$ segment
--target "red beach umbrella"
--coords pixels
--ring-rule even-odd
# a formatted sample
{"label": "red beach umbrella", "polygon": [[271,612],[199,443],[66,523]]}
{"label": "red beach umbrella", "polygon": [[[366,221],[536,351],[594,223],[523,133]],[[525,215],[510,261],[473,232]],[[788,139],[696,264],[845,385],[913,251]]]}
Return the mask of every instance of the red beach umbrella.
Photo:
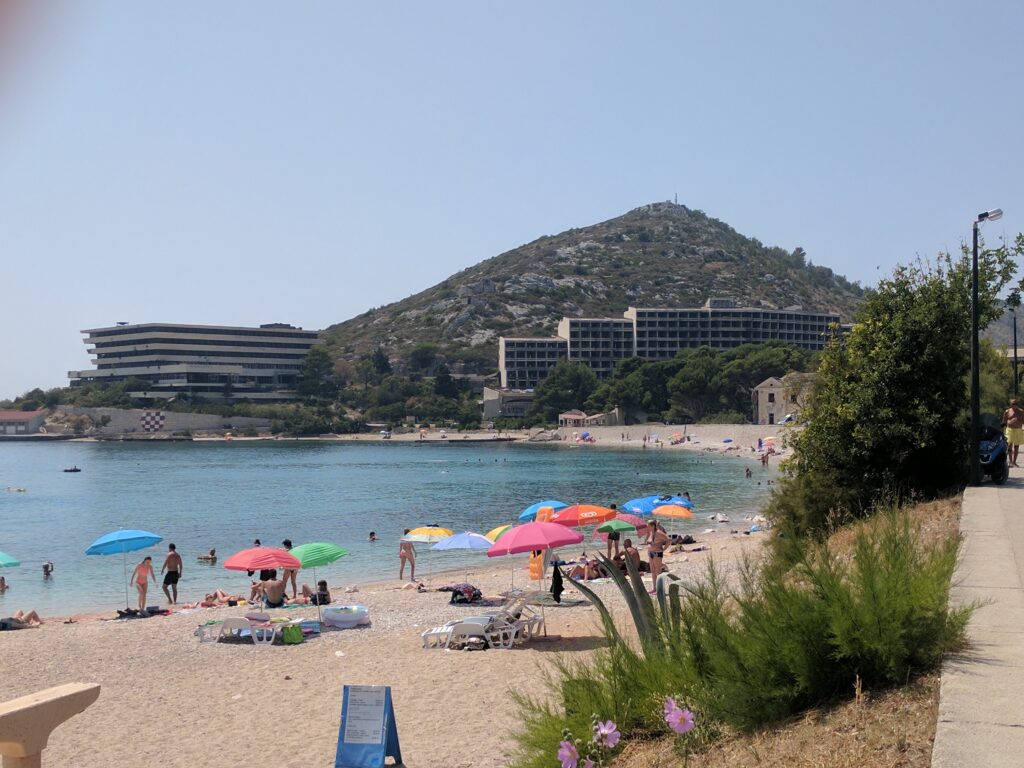
{"label": "red beach umbrella", "polygon": [[299,570],[302,566],[300,561],[286,550],[270,547],[255,547],[238,552],[227,558],[224,564],[225,569],[244,571],[253,571],[277,569],[278,568]]}
{"label": "red beach umbrella", "polygon": [[615,510],[591,504],[576,504],[562,510],[550,521],[564,526],[573,527],[588,525],[598,525],[612,519],[616,516]]}

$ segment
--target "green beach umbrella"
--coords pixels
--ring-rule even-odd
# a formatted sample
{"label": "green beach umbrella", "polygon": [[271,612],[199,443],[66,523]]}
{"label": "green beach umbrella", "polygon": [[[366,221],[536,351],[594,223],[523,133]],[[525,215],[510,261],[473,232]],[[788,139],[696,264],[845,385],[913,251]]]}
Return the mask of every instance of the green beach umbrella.
{"label": "green beach umbrella", "polygon": [[349,555],[348,551],[330,543],[322,542],[313,542],[293,547],[289,552],[299,560],[303,568],[314,568],[329,564],[344,556]]}
{"label": "green beach umbrella", "polygon": [[623,520],[617,519],[612,519],[605,523],[604,523],[597,527],[597,532],[608,533],[615,531],[619,532],[632,531],[636,530],[635,526]]}
{"label": "green beach umbrella", "polygon": [[0,568],[5,567],[15,567],[21,565],[20,561],[11,556],[4,553],[0,551]]}
{"label": "green beach umbrella", "polygon": [[[313,542],[294,547],[290,550],[290,554],[300,561],[303,568],[314,568],[314,580],[317,580],[316,567],[327,565],[349,554],[349,552],[333,544],[324,542]],[[321,623],[322,632],[322,619],[321,606],[317,601],[318,619]]]}

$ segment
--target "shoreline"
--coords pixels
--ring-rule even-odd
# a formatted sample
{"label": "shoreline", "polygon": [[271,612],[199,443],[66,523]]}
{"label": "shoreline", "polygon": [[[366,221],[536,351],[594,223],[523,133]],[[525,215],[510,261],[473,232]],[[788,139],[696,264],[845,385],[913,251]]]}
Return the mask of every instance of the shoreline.
{"label": "shoreline", "polygon": [[[193,633],[199,623],[244,614],[249,608],[211,609],[131,621],[85,621],[65,626],[48,621],[43,627],[0,634],[0,651],[8,661],[0,681],[0,701],[71,681],[98,683],[102,689],[97,703],[52,733],[45,756],[47,764],[95,768],[129,768],[152,761],[175,766],[203,763],[238,764],[256,754],[286,768],[332,764],[338,733],[342,686],[346,684],[390,685],[406,765],[460,768],[499,768],[510,763],[508,735],[522,723],[511,693],[545,697],[544,678],[555,655],[584,662],[603,645],[598,612],[568,583],[560,606],[544,607],[547,635],[510,650],[462,651],[424,650],[419,634],[429,628],[486,610],[511,583],[507,558],[495,558],[470,571],[470,580],[491,600],[486,604],[450,605],[446,593],[403,590],[395,579],[369,584],[335,602],[364,604],[370,610],[371,626],[329,632],[296,646],[255,647],[249,643],[200,643]],[[685,579],[699,578],[711,557],[724,574],[736,574],[740,556],[760,552],[765,536],[724,536],[714,539],[704,552],[671,553],[665,560],[673,573]],[[625,603],[613,582],[589,582],[627,629],[632,626]],[[270,612],[278,616],[316,618],[315,607]],[[489,728],[467,727],[466,713],[485,713]],[[273,727],[254,727],[268,706],[273,706]],[[516,586],[536,589],[522,571],[516,570]],[[563,554],[579,554],[574,548],[563,548]],[[124,748],[130,726],[131,749]]]}
{"label": "shoreline", "polygon": [[[509,584],[517,589],[532,583],[529,577],[528,554],[491,559],[486,562],[469,564],[465,567],[446,567],[425,573],[421,570],[417,582],[426,584],[428,593],[438,587],[470,580],[475,576],[479,578],[488,570],[504,571],[509,577]],[[692,534],[696,540],[694,544],[682,545],[688,549],[672,553],[675,557],[665,560],[668,564],[691,555],[708,555],[717,547],[725,549],[723,542],[762,541],[768,529],[748,534],[742,533],[762,518],[750,515],[736,522],[740,524],[736,530],[716,530]],[[357,581],[330,588],[333,598],[332,605],[343,605],[350,599],[358,604],[358,595],[364,591],[376,592],[383,590],[417,592],[405,587],[413,581],[401,581],[397,578],[372,578],[365,581]],[[136,621],[123,619],[116,615],[116,609],[100,611],[86,611],[67,615],[43,616],[44,624],[65,625],[94,622],[115,622]],[[156,615],[150,618],[157,618],[231,609],[262,610],[258,606],[250,605],[200,607],[187,609],[181,608],[181,603],[172,606],[161,602],[159,607],[171,610],[169,615]],[[604,541],[587,537],[580,544],[561,548],[571,560],[577,548],[587,552],[603,552],[605,547]],[[693,548],[702,546],[708,549],[694,551]],[[300,578],[296,581],[300,588],[304,580]],[[156,588],[156,594],[163,594]],[[308,609],[315,606],[301,606]],[[638,548],[643,552],[642,543]]]}

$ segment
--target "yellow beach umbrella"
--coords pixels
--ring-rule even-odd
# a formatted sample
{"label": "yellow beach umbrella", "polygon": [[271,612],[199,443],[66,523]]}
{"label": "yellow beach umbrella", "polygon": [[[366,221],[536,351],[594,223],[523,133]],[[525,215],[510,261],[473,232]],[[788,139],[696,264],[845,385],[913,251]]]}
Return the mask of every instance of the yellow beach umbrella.
{"label": "yellow beach umbrella", "polygon": [[[401,541],[405,542],[433,544],[454,535],[454,531],[447,528],[433,526],[417,527],[411,530],[406,534],[402,536]],[[428,571],[428,583],[431,579],[432,573],[432,560],[428,555],[427,559]]]}
{"label": "yellow beach umbrella", "polygon": [[419,527],[408,531],[410,532],[402,536],[402,540],[406,541],[424,543],[435,543],[443,539],[454,535],[454,531],[448,528],[436,527]]}
{"label": "yellow beach umbrella", "polygon": [[512,529],[512,524],[503,524],[505,525],[500,525],[492,529],[492,530],[485,534],[485,538],[486,538],[495,543],[503,534]]}

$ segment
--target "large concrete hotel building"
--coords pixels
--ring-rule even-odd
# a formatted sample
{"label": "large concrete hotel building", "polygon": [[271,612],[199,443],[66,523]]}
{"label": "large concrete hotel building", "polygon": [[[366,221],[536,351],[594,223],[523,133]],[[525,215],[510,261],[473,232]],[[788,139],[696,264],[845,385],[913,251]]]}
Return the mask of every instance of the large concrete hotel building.
{"label": "large concrete hotel building", "polygon": [[121,324],[111,327],[84,330],[85,344],[90,345],[95,369],[68,372],[72,386],[85,382],[115,382],[131,379],[146,381],[146,388],[130,394],[136,398],[170,399],[181,393],[206,400],[231,401],[240,399],[269,401],[290,400],[306,354],[318,340],[318,333],[284,324],[266,324],[257,328],[149,323],[145,324]]}
{"label": "large concrete hotel building", "polygon": [[619,360],[633,356],[651,360],[670,359],[681,350],[706,346],[716,349],[727,349],[744,344],[777,341],[815,351],[823,349],[841,319],[838,314],[806,311],[799,307],[780,309],[738,307],[728,299],[709,299],[701,308],[628,308],[621,318],[565,318],[559,323],[557,336],[548,338],[500,338],[499,343],[499,366],[501,386],[510,389],[533,389],[559,360],[584,362],[602,379],[611,374]]}

